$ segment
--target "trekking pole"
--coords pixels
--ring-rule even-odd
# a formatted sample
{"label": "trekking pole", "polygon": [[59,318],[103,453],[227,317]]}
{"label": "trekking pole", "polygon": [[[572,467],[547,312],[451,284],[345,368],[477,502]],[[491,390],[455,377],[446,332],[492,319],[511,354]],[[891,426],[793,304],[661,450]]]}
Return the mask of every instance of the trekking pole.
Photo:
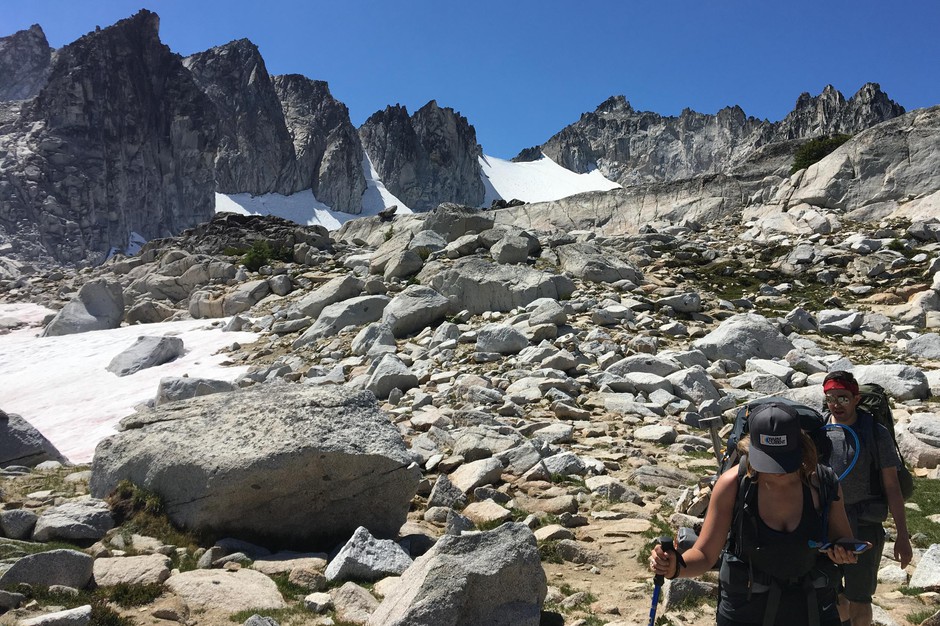
{"label": "trekking pole", "polygon": [[722,446],[719,434],[719,426],[722,422],[721,416],[712,416],[699,419],[699,426],[705,426],[708,428],[716,459],[720,469],[722,462],[723,455]]}
{"label": "trekking pole", "polygon": [[[664,583],[664,577],[658,574],[654,576],[654,587],[650,612],[649,622],[649,626],[655,626],[656,613],[662,586]],[[665,553],[675,552],[675,548],[672,537],[665,536],[659,538],[658,542]]]}

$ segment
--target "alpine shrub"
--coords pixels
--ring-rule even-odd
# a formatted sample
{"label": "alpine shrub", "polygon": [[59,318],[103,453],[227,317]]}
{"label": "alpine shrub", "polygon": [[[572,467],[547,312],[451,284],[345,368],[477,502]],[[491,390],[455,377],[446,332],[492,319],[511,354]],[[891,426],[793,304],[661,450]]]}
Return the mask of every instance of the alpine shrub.
{"label": "alpine shrub", "polygon": [[841,134],[837,134],[829,137],[820,137],[812,139],[798,148],[794,156],[794,160],[790,172],[791,175],[799,170],[804,169],[817,162],[832,152],[851,138],[851,135]]}

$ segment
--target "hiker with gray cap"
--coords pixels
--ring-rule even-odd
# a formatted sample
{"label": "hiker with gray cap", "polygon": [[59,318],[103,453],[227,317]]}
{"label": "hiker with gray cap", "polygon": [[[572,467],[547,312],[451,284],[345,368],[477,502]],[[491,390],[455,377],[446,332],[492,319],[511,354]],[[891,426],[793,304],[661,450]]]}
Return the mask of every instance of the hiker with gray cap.
{"label": "hiker with gray cap", "polygon": [[716,623],[720,626],[840,626],[836,597],[841,578],[837,565],[856,562],[855,550],[864,550],[868,545],[851,540],[851,533],[836,475],[827,467],[818,463],[815,445],[801,429],[799,415],[787,404],[771,402],[757,406],[749,416],[749,435],[740,442],[741,462],[721,475],[714,486],[702,531],[694,545],[680,556],[657,545],[650,554],[650,567],[655,573],[670,578],[700,576],[719,562],[720,596]]}

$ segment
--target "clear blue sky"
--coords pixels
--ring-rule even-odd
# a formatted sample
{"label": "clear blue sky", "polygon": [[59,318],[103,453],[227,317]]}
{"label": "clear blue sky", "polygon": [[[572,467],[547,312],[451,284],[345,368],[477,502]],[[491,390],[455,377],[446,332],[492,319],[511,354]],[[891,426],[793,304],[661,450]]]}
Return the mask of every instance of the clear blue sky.
{"label": "clear blue sky", "polygon": [[677,116],[685,106],[707,114],[738,103],[748,115],[777,121],[790,111],[801,91],[816,95],[830,82],[849,98],[866,82],[879,82],[890,97],[909,109],[940,104],[940,2],[904,0],[649,0],[328,0],[0,0],[0,37],[39,22],[53,47],[61,47],[98,26],[105,27],[146,7],[161,15],[161,38],[173,51],[186,55],[244,37],[258,45],[271,74],[298,73],[329,82],[332,94],[348,106],[355,126],[386,105],[400,103],[413,112],[432,99],[459,111],[473,124],[485,153],[505,159],[542,142],[612,95],[623,94],[638,109]]}

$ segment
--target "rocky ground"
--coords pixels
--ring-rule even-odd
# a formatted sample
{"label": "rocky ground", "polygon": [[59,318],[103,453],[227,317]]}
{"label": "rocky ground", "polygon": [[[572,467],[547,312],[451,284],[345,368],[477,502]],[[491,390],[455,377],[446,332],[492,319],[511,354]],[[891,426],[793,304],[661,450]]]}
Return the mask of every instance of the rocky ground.
{"label": "rocky ground", "polygon": [[[936,494],[940,373],[939,223],[853,224],[830,212],[778,229],[768,222],[650,227],[642,234],[607,238],[588,232],[542,233],[497,226],[480,214],[447,207],[424,216],[363,220],[333,234],[241,219],[148,246],[139,256],[78,273],[63,269],[12,277],[3,284],[2,299],[62,308],[67,301],[84,303],[84,310],[118,310],[110,324],[184,317],[225,317],[228,328],[250,328],[263,333],[256,345],[230,347],[230,362],[253,367],[235,386],[265,389],[274,406],[286,388],[329,386],[372,391],[421,472],[398,543],[416,557],[436,538],[472,529],[514,529],[513,520],[533,529],[547,585],[541,624],[638,624],[647,622],[652,581],[644,561],[653,538],[695,521],[684,514],[717,466],[702,416],[720,415],[729,423],[738,405],[757,397],[779,394],[820,407],[822,378],[829,369],[852,368],[861,380],[882,383],[892,396],[902,451],[921,479],[920,495]],[[2,478],[1,546],[8,563],[55,540],[76,543],[94,560],[93,577],[112,610],[138,623],[224,624],[241,598],[251,598],[280,624],[359,623],[398,623],[376,598],[403,596],[390,572],[413,577],[389,564],[398,554],[379,540],[360,538],[363,552],[384,555],[350,580],[376,583],[362,588],[329,575],[342,542],[272,564],[259,547],[224,542],[215,548],[141,515],[124,523],[116,511],[146,507],[146,497],[104,515],[97,499],[83,500],[82,524],[97,529],[77,540],[64,531],[8,531],[17,519],[55,528],[48,512],[92,492],[106,470],[97,460],[93,468],[6,469]],[[879,624],[911,624],[940,610],[936,593],[907,591],[911,573],[927,588],[940,584],[934,557],[922,558],[940,531],[916,496],[908,506],[921,531],[913,564],[903,573],[887,559],[877,597]],[[659,615],[676,626],[714,623],[713,585],[684,582],[671,587]],[[88,589],[69,602],[63,589],[56,595],[0,596],[0,606],[15,606],[0,623],[89,603]],[[169,572],[190,570],[240,577],[233,596],[208,601],[195,581]],[[157,584],[141,606],[122,608],[102,580]],[[178,397],[164,390],[126,431],[148,432]],[[254,239],[271,242],[257,272],[241,267],[233,249]],[[140,574],[105,575],[102,570],[143,555]],[[55,325],[75,333],[88,318],[64,309]],[[524,545],[500,534],[495,540],[518,556],[519,568],[530,556]],[[278,587],[250,579],[259,570]],[[239,614],[238,623],[271,624]]]}

